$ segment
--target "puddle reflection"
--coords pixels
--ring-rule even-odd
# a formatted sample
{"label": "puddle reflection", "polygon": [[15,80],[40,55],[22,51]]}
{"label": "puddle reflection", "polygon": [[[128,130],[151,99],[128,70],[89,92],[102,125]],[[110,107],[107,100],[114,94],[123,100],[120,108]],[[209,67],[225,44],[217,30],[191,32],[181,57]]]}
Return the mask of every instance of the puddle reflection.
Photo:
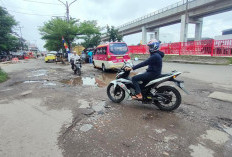
{"label": "puddle reflection", "polygon": [[112,73],[105,73],[96,77],[79,77],[66,80],[59,81],[62,83],[69,85],[76,86],[76,85],[93,86],[104,87],[108,85],[111,81],[115,79],[116,74],[114,73],[110,74]]}

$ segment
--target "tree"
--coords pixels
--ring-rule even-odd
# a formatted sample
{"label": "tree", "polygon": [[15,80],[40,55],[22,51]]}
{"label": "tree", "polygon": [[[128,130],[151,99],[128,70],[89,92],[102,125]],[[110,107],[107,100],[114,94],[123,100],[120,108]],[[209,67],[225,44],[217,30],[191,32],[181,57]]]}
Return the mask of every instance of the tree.
{"label": "tree", "polygon": [[12,31],[13,27],[17,25],[17,23],[13,17],[3,8],[0,5],[0,51],[6,51],[8,52],[16,48],[19,42],[18,38],[17,38],[11,34],[14,32]]}
{"label": "tree", "polygon": [[77,23],[78,21],[74,19],[70,19],[69,22],[60,18],[54,18],[56,19],[52,19],[44,24],[39,30],[42,36],[42,39],[46,41],[46,42],[44,46],[47,50],[52,51],[58,51],[63,48],[62,37],[63,36],[65,40],[68,44],[69,50],[71,44],[77,36],[78,32],[79,34],[79,29]]}
{"label": "tree", "polygon": [[116,41],[121,42],[123,37],[123,36],[119,34],[118,29],[114,29],[116,28],[113,26],[111,26],[111,29],[107,24],[107,36],[109,36],[109,42],[115,42]]}
{"label": "tree", "polygon": [[91,48],[99,45],[101,41],[101,38],[100,27],[97,26],[97,22],[95,21],[85,21],[81,23],[80,24],[80,31],[83,36],[84,37],[80,37],[85,41],[80,44],[86,48],[90,48],[91,46]]}

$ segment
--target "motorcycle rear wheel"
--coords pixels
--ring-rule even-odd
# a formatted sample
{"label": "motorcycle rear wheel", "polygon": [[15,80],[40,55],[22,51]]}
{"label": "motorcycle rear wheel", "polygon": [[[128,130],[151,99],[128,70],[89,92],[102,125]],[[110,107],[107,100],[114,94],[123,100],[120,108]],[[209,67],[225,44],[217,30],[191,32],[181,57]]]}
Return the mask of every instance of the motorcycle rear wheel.
{"label": "motorcycle rear wheel", "polygon": [[[162,86],[157,89],[157,93],[160,93],[169,95],[171,97],[164,97],[168,100],[164,101],[156,101],[155,103],[160,110],[167,111],[171,111],[176,109],[180,106],[181,102],[181,96],[179,91],[175,88],[171,86]],[[176,98],[175,99],[175,100],[172,99]]]}
{"label": "motorcycle rear wheel", "polygon": [[110,100],[116,103],[119,103],[124,100],[125,96],[125,92],[122,88],[117,85],[114,90],[114,84],[112,83],[110,83],[107,88],[107,94]]}

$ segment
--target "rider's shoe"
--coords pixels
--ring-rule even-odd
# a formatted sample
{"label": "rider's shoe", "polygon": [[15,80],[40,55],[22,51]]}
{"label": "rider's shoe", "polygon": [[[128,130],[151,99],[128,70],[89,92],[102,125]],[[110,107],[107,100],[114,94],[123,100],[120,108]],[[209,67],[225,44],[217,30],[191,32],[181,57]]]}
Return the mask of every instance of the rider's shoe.
{"label": "rider's shoe", "polygon": [[141,93],[138,94],[134,96],[132,96],[132,99],[138,100],[142,100],[142,98],[143,98]]}

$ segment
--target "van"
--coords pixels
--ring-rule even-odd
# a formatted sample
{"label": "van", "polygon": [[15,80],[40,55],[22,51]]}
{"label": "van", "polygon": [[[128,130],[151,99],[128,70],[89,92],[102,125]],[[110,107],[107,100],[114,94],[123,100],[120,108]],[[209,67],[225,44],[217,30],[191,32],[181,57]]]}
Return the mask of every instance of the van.
{"label": "van", "polygon": [[122,67],[124,62],[125,61],[129,61],[130,59],[128,48],[126,43],[122,42],[111,42],[113,43],[108,43],[103,45],[99,45],[94,51],[93,58],[93,63],[94,67],[100,68],[104,71],[111,69],[118,69]]}

